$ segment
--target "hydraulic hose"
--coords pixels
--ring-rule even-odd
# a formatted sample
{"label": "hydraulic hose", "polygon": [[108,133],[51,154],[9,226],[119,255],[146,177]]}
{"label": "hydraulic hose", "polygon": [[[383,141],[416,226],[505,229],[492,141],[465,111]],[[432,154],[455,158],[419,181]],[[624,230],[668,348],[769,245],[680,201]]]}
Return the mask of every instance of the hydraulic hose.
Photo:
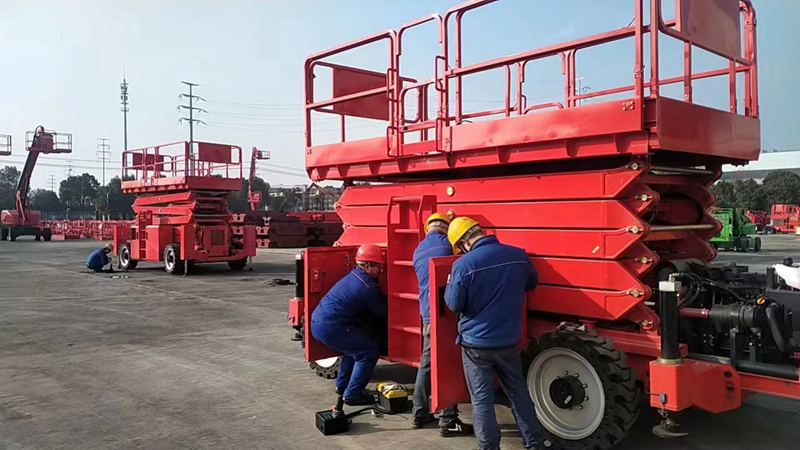
{"label": "hydraulic hose", "polygon": [[788,353],[791,349],[789,342],[785,338],[778,314],[778,310],[779,308],[777,304],[773,303],[766,308],[766,314],[772,335],[777,347],[784,353]]}

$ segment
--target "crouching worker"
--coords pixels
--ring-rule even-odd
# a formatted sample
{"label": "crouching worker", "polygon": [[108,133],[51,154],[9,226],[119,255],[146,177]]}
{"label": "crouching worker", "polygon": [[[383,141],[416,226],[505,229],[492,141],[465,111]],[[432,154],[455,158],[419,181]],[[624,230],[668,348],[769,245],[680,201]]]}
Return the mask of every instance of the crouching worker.
{"label": "crouching worker", "polygon": [[379,343],[377,338],[365,329],[365,325],[368,321],[383,323],[387,313],[386,299],[381,292],[377,280],[385,264],[385,259],[379,247],[374,244],[365,244],[358,249],[356,257],[356,267],[334,285],[322,299],[312,314],[310,327],[313,337],[332,349],[343,354],[335,384],[337,393],[343,395],[345,403],[349,405],[364,405],[374,403],[374,397],[366,393],[365,389],[370,379],[379,357]]}
{"label": "crouching worker", "polygon": [[[113,244],[108,243],[103,247],[92,252],[86,260],[86,266],[89,271],[97,273],[101,272],[108,273],[113,273],[113,268],[111,265],[112,261],[110,255],[113,250]],[[107,269],[104,267],[108,265]]]}
{"label": "crouching worker", "polygon": [[476,221],[467,217],[458,217],[451,222],[448,229],[448,239],[456,253],[463,252],[464,256],[454,262],[445,295],[447,306],[459,315],[457,344],[461,345],[463,367],[473,407],[473,419],[475,434],[481,450],[499,450],[501,434],[496,421],[493,381],[496,375],[503,390],[511,402],[513,414],[525,449],[543,449],[550,446],[536,416],[535,409],[523,377],[519,345],[522,338],[522,318],[526,292],[535,289],[539,277],[524,249],[500,243],[495,236],[486,236]]}

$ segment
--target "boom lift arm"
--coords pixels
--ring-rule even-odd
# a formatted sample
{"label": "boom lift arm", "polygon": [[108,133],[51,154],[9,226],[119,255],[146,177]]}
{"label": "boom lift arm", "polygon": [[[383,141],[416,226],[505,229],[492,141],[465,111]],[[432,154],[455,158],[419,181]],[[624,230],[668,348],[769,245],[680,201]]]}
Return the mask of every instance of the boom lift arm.
{"label": "boom lift arm", "polygon": [[262,197],[262,193],[259,191],[253,191],[252,187],[256,172],[256,160],[270,160],[270,152],[259,150],[254,146],[252,150],[250,165],[249,176],[248,191],[247,200],[252,211],[258,210]]}
{"label": "boom lift arm", "polygon": [[40,154],[65,153],[71,153],[71,134],[61,134],[67,137],[59,141],[57,132],[45,130],[42,126],[38,126],[35,131],[26,133],[26,140],[28,148],[28,153],[24,167],[17,186],[16,195],[16,208],[18,212],[20,224],[26,224],[29,218],[28,199],[28,194],[30,187],[30,183],[34,167]]}

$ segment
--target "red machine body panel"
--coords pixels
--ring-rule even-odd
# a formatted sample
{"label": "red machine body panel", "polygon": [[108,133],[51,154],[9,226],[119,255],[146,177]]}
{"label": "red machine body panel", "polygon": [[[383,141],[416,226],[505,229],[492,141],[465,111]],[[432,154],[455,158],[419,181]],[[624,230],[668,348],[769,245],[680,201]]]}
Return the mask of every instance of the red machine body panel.
{"label": "red machine body panel", "polygon": [[355,257],[358,246],[307,248],[304,253],[305,287],[304,295],[305,333],[306,338],[305,355],[307,360],[312,361],[340,355],[332,350],[314,338],[310,328],[312,314],[322,298],[331,288],[338,281],[355,267]]}
{"label": "red machine body panel", "polygon": [[469,401],[469,395],[463,370],[461,348],[456,343],[458,332],[458,318],[456,314],[447,308],[443,297],[452,265],[458,257],[445,257],[443,258],[432,258],[429,263],[431,335],[431,411],[437,411],[446,407]]}

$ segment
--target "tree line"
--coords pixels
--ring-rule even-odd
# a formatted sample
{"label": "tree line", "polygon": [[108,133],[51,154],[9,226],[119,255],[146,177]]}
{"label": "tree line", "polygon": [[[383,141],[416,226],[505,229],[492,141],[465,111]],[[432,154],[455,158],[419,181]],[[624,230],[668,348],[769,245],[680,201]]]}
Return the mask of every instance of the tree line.
{"label": "tree line", "polygon": [[[93,212],[96,218],[131,219],[135,216],[132,206],[136,194],[124,194],[121,189],[122,178],[117,177],[111,178],[106,185],[102,185],[94,176],[88,173],[70,176],[61,181],[57,193],[46,189],[32,189],[28,195],[30,209],[51,213],[59,213],[67,211]],[[300,196],[288,191],[275,196],[270,196],[270,185],[257,176],[254,180],[254,189],[263,193],[260,209],[267,207],[272,210],[295,210],[300,202]],[[15,209],[15,194],[21,171],[14,166],[5,166],[0,171],[0,210],[8,210]],[[248,180],[244,179],[241,190],[233,193],[229,201],[229,210],[234,211],[245,211],[249,209],[247,197]]]}
{"label": "tree line", "polygon": [[751,179],[744,180],[720,181],[711,186],[711,191],[717,198],[717,206],[728,208],[742,208],[746,210],[752,210],[769,211],[774,204],[791,204],[800,205],[800,176],[792,172],[786,171],[770,171],[761,184]]}

